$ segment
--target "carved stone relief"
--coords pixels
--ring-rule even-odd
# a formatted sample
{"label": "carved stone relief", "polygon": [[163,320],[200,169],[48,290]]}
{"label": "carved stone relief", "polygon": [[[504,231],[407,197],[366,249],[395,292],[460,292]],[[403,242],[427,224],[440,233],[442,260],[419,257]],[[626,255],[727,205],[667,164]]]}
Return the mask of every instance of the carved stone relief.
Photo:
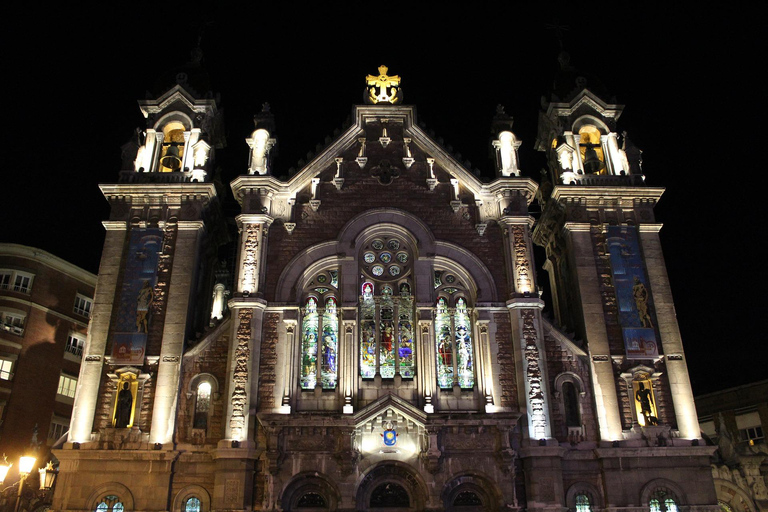
{"label": "carved stone relief", "polygon": [[237,347],[235,353],[235,365],[233,375],[233,390],[231,398],[232,410],[230,421],[231,436],[236,439],[242,439],[244,435],[245,420],[244,415],[247,404],[247,396],[248,364],[250,356],[251,322],[253,312],[252,309],[241,309],[239,316],[239,323],[237,331]]}
{"label": "carved stone relief", "polygon": [[524,355],[526,362],[526,378],[529,386],[528,401],[531,411],[531,420],[533,431],[530,435],[540,438],[545,437],[547,424],[544,399],[542,388],[542,373],[540,365],[540,356],[537,341],[538,337],[535,324],[535,314],[533,310],[521,310],[523,324],[522,329],[525,346]]}
{"label": "carved stone relief", "polygon": [[259,233],[261,228],[261,224],[246,224],[243,229],[244,233],[244,242],[243,249],[244,251],[242,263],[242,290],[252,293],[256,291],[257,278],[258,274],[258,259]]}
{"label": "carved stone relief", "polygon": [[515,264],[516,286],[517,291],[530,292],[532,288],[530,263],[527,252],[527,242],[525,236],[525,232],[522,226],[515,225],[511,228],[513,240],[513,249],[515,256]]}

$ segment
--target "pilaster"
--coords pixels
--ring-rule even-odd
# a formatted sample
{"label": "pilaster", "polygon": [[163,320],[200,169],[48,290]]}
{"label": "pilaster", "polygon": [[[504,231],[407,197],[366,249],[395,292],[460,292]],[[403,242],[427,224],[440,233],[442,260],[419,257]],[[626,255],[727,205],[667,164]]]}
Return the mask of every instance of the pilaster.
{"label": "pilaster", "polygon": [[69,442],[85,443],[90,440],[97,402],[114,302],[116,295],[120,270],[123,264],[123,254],[127,231],[127,223],[122,221],[105,221],[103,225],[107,231],[99,269],[99,278],[95,293],[91,319],[84,349],[70,427]]}
{"label": "pilaster", "polygon": [[203,221],[180,221],[176,238],[170,283],[167,292],[165,320],[163,327],[162,344],[155,387],[150,442],[163,444],[171,441],[175,425],[178,390],[189,308],[189,302],[196,275],[196,270],[199,238],[204,227]]}

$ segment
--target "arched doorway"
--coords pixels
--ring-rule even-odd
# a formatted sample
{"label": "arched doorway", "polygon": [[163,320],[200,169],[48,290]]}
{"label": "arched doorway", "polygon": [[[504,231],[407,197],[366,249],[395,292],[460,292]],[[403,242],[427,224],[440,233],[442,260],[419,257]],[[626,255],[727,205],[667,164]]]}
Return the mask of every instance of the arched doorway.
{"label": "arched doorway", "polygon": [[417,473],[407,465],[395,462],[389,462],[380,464],[368,471],[359,484],[357,494],[357,510],[374,512],[380,510],[388,512],[406,512],[424,510],[427,499],[426,487]]}

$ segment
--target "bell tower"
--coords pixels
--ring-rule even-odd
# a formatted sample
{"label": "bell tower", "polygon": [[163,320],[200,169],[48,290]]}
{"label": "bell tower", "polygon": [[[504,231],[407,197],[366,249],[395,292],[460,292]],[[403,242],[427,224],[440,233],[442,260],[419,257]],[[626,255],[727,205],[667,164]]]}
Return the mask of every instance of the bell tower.
{"label": "bell tower", "polygon": [[540,197],[544,205],[542,217],[534,232],[534,241],[546,249],[545,269],[549,273],[555,318],[559,325],[583,340],[591,368],[601,441],[615,443],[641,435],[641,429],[671,429],[684,439],[696,439],[700,436],[684,354],[658,234],[662,225],[655,220],[653,209],[664,192],[663,188],[646,186],[641,167],[640,153],[624,135],[617,136],[616,124],[624,108],[607,95],[599,82],[579,73],[569,65],[566,53],[560,57],[561,71],[549,100],[544,102],[540,113],[537,148],[548,156],[550,186],[541,188],[552,192]]}
{"label": "bell tower", "polygon": [[[123,147],[123,164],[117,182],[99,186],[111,207],[109,219],[102,223],[107,230],[89,333],[84,351],[68,441],[57,454],[70,479],[65,488],[83,487],[85,495],[99,483],[101,468],[87,464],[86,459],[115,457],[102,451],[120,449],[121,471],[149,494],[157,479],[170,475],[183,355],[187,341],[206,328],[209,317],[194,313],[196,303],[206,302],[208,312],[212,306],[216,250],[226,236],[218,200],[218,193],[212,179],[216,147],[222,147],[223,137],[217,101],[201,87],[199,61],[173,72],[172,85],[157,97],[138,101],[147,124]],[[166,509],[165,497],[159,497],[149,508]]]}

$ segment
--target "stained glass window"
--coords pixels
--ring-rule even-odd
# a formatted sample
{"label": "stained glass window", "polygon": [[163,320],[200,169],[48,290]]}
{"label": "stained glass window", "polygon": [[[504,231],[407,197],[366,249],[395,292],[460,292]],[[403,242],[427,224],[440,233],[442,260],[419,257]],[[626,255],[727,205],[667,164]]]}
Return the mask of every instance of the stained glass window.
{"label": "stained glass window", "polygon": [[676,504],[674,500],[670,498],[668,498],[664,500],[665,507],[667,512],[678,512],[678,509]]}
{"label": "stained glass window", "polygon": [[408,295],[401,295],[399,306],[398,335],[398,350],[399,372],[402,378],[413,378],[415,373],[414,337],[413,332],[413,299]]}
{"label": "stained glass window", "polygon": [[376,371],[376,363],[375,359],[376,349],[375,306],[373,295],[373,285],[369,282],[365,282],[362,287],[361,310],[361,330],[360,353],[360,370],[362,378],[374,378]]}
{"label": "stained glass window", "polygon": [[206,429],[207,427],[208,412],[210,408],[211,394],[212,388],[210,382],[201,382],[197,388],[197,395],[195,405],[195,411],[193,424],[193,428]]}
{"label": "stained glass window", "polygon": [[309,297],[306,302],[302,327],[302,338],[301,347],[302,359],[300,384],[302,389],[314,389],[317,382],[317,353],[318,345],[317,341],[319,320],[317,310],[317,300],[313,297]]}
{"label": "stained glass window", "polygon": [[443,389],[451,389],[453,385],[454,368],[453,359],[453,347],[451,331],[452,327],[451,317],[447,307],[446,298],[440,297],[437,303],[435,323],[437,358],[437,377],[439,387]]}
{"label": "stained glass window", "polygon": [[650,508],[650,512],[661,512],[660,504],[658,499],[654,498],[655,499],[651,499],[649,504]]}
{"label": "stained glass window", "polygon": [[591,509],[589,497],[585,494],[578,494],[575,499],[576,512],[591,512]]}
{"label": "stained glass window", "polygon": [[322,331],[323,331],[322,342],[322,350],[321,377],[323,389],[335,389],[337,382],[337,374],[338,334],[338,319],[336,299],[330,296],[326,301],[325,310],[323,314]]}
{"label": "stained glass window", "polygon": [[464,298],[459,298],[456,302],[456,310],[454,318],[456,350],[457,356],[458,381],[461,388],[470,389],[474,387],[474,366],[473,347],[471,333],[471,325]]}
{"label": "stained glass window", "polygon": [[467,309],[466,299],[462,298],[456,299],[456,309],[452,312],[448,309],[446,297],[440,297],[437,303],[435,319],[435,323],[437,362],[437,374],[438,386],[442,389],[452,389],[455,381],[463,389],[472,389],[474,385],[474,357],[471,322]]}
{"label": "stained glass window", "polygon": [[124,512],[124,506],[117,495],[109,495],[104,497],[101,501],[96,507],[96,512]]}
{"label": "stained glass window", "polygon": [[395,238],[373,239],[369,246],[364,247],[359,256],[361,278],[363,279],[360,302],[360,374],[365,380],[378,376],[385,379],[390,379],[398,375],[406,379],[414,378],[416,370],[414,332],[413,334],[414,311],[414,301],[411,295],[411,283],[409,277],[412,271],[410,263],[413,259],[407,243]]}
{"label": "stained glass window", "polygon": [[380,300],[381,305],[380,310],[381,323],[380,328],[380,373],[382,378],[393,378],[395,373],[394,326],[393,320],[394,312],[394,308],[391,295],[383,295]]}
{"label": "stained glass window", "polygon": [[195,497],[192,497],[186,500],[184,508],[184,512],[201,512],[201,503],[199,499]]}

